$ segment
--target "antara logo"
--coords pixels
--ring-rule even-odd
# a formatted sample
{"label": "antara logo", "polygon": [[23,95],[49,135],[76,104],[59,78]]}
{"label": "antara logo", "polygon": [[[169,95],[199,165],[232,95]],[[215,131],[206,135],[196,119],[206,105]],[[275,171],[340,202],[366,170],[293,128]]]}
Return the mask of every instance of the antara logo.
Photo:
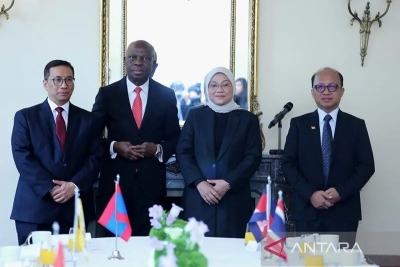
{"label": "antara logo", "polygon": [[296,242],[292,248],[291,253],[295,252],[293,251],[298,251],[303,254],[310,253],[314,254],[317,253],[329,253],[327,252],[336,253],[351,253],[355,250],[356,251],[361,251],[360,247],[357,242],[352,248],[348,243],[344,242],[339,242],[337,247],[335,244],[326,242],[306,243],[308,242],[302,243],[300,243]]}

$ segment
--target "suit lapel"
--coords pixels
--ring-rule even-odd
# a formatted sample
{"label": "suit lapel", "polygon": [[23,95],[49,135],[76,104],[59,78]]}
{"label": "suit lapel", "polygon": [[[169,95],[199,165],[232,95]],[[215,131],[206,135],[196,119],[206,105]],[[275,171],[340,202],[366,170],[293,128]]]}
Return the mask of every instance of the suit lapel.
{"label": "suit lapel", "polygon": [[322,166],[322,151],[321,144],[320,125],[318,113],[316,109],[316,111],[310,114],[310,125],[306,126],[308,127],[308,131],[310,131],[311,141],[310,145],[312,145],[311,150],[315,151],[317,160],[319,166]]}
{"label": "suit lapel", "polygon": [[59,155],[63,155],[60,144],[56,135],[55,123],[54,116],[50,107],[46,99],[42,104],[40,108],[40,115],[43,121],[43,122],[46,126],[49,136],[49,140],[52,140],[53,145],[56,151]]}
{"label": "suit lapel", "polygon": [[239,114],[241,113],[237,112],[231,112],[231,114],[229,115],[227,124],[223,140],[221,146],[218,156],[217,160],[218,160],[222,157],[229,147],[230,144],[238,126],[240,119]]}
{"label": "suit lapel", "polygon": [[345,138],[345,131],[348,121],[346,118],[345,114],[340,110],[338,112],[336,124],[335,129],[334,138],[332,148],[332,154],[331,158],[332,162],[330,163],[333,163],[336,157],[335,156],[337,152],[339,146],[341,142]]}
{"label": "suit lapel", "polygon": [[206,144],[210,153],[210,154],[214,159],[215,155],[215,151],[214,134],[214,113],[210,108],[206,108],[205,110],[204,108],[204,115],[203,113],[204,118],[201,120],[206,121],[210,123],[204,124],[205,137],[206,143]]}
{"label": "suit lapel", "polygon": [[66,139],[65,152],[66,154],[70,149],[71,143],[75,136],[77,136],[76,131],[80,119],[79,115],[78,110],[75,106],[70,103],[69,111],[68,116],[67,135]]}
{"label": "suit lapel", "polygon": [[151,120],[150,119],[152,114],[156,109],[157,90],[156,86],[152,80],[150,79],[149,81],[148,96],[145,110],[141,126],[142,129],[146,123]]}

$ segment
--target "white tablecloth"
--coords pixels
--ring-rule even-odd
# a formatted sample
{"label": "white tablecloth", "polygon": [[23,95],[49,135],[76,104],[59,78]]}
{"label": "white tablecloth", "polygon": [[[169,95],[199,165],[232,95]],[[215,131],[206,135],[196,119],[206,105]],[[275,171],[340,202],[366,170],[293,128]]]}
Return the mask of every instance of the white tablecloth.
{"label": "white tablecloth", "polygon": [[[94,266],[99,267],[105,266],[122,267],[146,267],[151,251],[149,237],[131,237],[128,243],[118,238],[118,249],[125,260],[118,260],[110,261],[108,259],[115,247],[115,238],[97,238],[89,240],[87,246],[87,251],[89,258],[89,263],[85,263],[84,258],[82,253],[77,253],[78,267]],[[209,260],[209,267],[260,267],[260,252],[247,252],[244,243],[244,239],[212,238],[205,238],[201,246],[201,249]],[[72,255],[66,250],[64,250],[65,260],[70,260]],[[67,262],[67,267],[72,265]]]}
{"label": "white tablecloth", "polygon": [[[260,267],[260,252],[246,252],[245,250],[244,239],[209,238],[205,238],[201,246],[201,248],[209,261],[209,267]],[[114,261],[112,264],[113,267],[124,266],[130,266],[145,267],[151,251],[149,237],[132,237],[127,243],[121,240],[118,240],[118,250],[125,259],[120,261]],[[111,254],[114,249],[115,243],[115,238],[99,238],[90,240],[88,246],[88,251],[90,259],[90,266],[110,266],[110,260],[107,259]]]}
{"label": "white tablecloth", "polygon": [[[123,260],[114,260],[112,261],[108,259],[115,247],[115,238],[96,238],[87,241],[87,253],[89,257],[89,263],[85,262],[83,253],[77,253],[78,267],[96,266],[97,267],[109,266],[118,267],[147,267],[147,263],[151,252],[149,237],[131,237],[128,243],[118,238],[118,249],[124,258]],[[209,267],[261,267],[261,252],[257,251],[253,252],[247,251],[244,244],[244,239],[214,238],[205,238],[201,245],[201,249],[209,261]],[[69,261],[73,258],[64,246],[65,259]],[[32,251],[33,246],[21,247],[32,255],[37,253]],[[269,262],[267,266],[277,266],[275,259],[273,262]],[[72,266],[72,264],[67,262],[67,267]]]}

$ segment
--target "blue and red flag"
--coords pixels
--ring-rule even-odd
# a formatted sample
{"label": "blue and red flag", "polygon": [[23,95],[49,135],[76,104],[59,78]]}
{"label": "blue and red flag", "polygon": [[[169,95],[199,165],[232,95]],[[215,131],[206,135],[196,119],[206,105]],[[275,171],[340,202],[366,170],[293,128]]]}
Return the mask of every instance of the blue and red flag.
{"label": "blue and red flag", "polygon": [[[127,242],[129,239],[132,233],[131,225],[130,224],[128,215],[122,194],[118,182],[116,185],[116,191],[110,200],[107,206],[103,212],[98,222],[103,226],[113,233],[120,237]],[[115,232],[117,227],[118,233]]]}
{"label": "blue and red flag", "polygon": [[282,192],[280,190],[279,195],[279,199],[275,211],[274,220],[268,232],[266,240],[266,245],[264,249],[286,261],[287,259],[286,251],[284,250],[284,246],[286,238],[285,222],[284,207],[282,196]]}
{"label": "blue and red flag", "polygon": [[255,210],[248,223],[249,229],[252,233],[258,244],[263,238],[267,236],[268,226],[272,224],[273,220],[273,212],[270,212],[269,217],[269,222],[267,219],[267,205],[271,206],[270,207],[270,211],[275,211],[275,203],[271,200],[271,196],[267,193],[267,189],[264,189],[263,193],[260,198]]}

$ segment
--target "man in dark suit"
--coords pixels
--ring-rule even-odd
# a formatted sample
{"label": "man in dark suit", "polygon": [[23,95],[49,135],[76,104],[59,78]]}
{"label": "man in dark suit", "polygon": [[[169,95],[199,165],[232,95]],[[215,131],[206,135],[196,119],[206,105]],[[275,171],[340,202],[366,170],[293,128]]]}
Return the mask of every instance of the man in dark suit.
{"label": "man in dark suit", "polygon": [[344,92],[343,83],[343,76],[337,71],[331,68],[323,68],[313,75],[311,80],[312,84],[311,93],[318,107],[316,111],[292,119],[284,150],[282,169],[285,177],[291,185],[294,191],[292,202],[292,218],[295,223],[295,232],[322,233],[327,232],[340,234],[340,241],[354,244],[359,221],[362,219],[361,214],[360,191],[372,176],[375,171],[373,154],[366,126],[363,120],[341,111],[338,107]]}
{"label": "man in dark suit", "polygon": [[[120,174],[120,185],[133,231],[133,235],[140,236],[149,235],[150,225],[147,209],[155,204],[161,204],[166,193],[166,171],[165,164],[174,152],[180,133],[180,128],[177,115],[176,98],[173,90],[162,85],[150,78],[155,63],[155,54],[153,46],[147,42],[140,40],[129,45],[126,53],[125,64],[127,76],[110,85],[100,88],[93,107],[92,111],[98,118],[100,128],[99,133],[106,126],[108,135],[103,141],[104,148],[111,153],[106,158],[100,174],[98,200],[98,216],[102,213],[114,191],[114,182],[116,175]],[[106,231],[105,236],[111,236],[110,232]]]}
{"label": "man in dark suit", "polygon": [[14,160],[20,174],[11,215],[11,219],[15,220],[19,244],[24,243],[30,232],[40,230],[52,231],[52,222],[57,221],[60,225],[60,234],[67,234],[73,225],[74,213],[74,191],[75,187],[79,188],[87,222],[94,219],[93,195],[92,188],[100,169],[100,161],[103,155],[103,150],[101,144],[101,137],[96,130],[95,124],[96,120],[93,114],[70,103],[70,98],[74,89],[74,69],[70,63],[62,60],[55,60],[50,62],[45,66],[43,84],[48,93],[48,97],[43,103],[18,111],[15,115],[11,141]]}

